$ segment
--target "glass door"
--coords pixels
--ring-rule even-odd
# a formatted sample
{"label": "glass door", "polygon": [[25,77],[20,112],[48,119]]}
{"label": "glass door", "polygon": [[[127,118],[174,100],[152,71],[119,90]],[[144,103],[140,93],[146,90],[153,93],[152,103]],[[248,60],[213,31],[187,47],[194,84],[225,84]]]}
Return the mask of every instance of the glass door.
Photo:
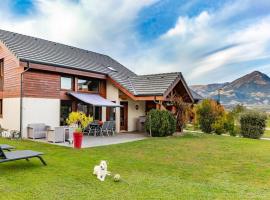
{"label": "glass door", "polygon": [[72,101],[68,100],[61,100],[60,111],[60,125],[63,126],[68,124],[66,124],[66,120],[68,117],[70,112],[71,114],[72,110]]}

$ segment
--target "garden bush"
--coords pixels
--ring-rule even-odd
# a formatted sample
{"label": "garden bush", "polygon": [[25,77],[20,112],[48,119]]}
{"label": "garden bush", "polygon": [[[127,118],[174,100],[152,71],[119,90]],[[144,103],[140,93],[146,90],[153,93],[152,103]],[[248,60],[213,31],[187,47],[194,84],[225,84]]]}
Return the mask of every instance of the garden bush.
{"label": "garden bush", "polygon": [[241,134],[244,137],[256,139],[260,138],[264,133],[266,125],[266,121],[267,117],[266,114],[254,111],[250,111],[245,113],[244,113],[240,116]]}
{"label": "garden bush", "polygon": [[226,132],[225,126],[226,120],[225,116],[221,117],[220,117],[212,124],[212,128],[214,132],[218,135],[220,135]]}
{"label": "garden bush", "polygon": [[160,137],[169,136],[173,134],[175,132],[176,128],[176,120],[174,116],[169,111],[163,110],[151,110],[147,115],[145,125],[145,129],[149,134],[151,129],[151,135],[154,137]]}
{"label": "garden bush", "polygon": [[224,127],[226,131],[227,132],[232,136],[236,136],[238,133],[237,127],[235,125],[235,114],[232,112],[230,112],[226,114],[226,120],[224,124]]}
{"label": "garden bush", "polygon": [[216,102],[216,101],[208,99],[205,99],[197,106],[196,111],[199,125],[202,131],[206,133],[210,133],[214,131],[214,127],[218,127],[218,133],[220,130],[220,125],[217,121],[224,116],[225,112],[224,107]]}

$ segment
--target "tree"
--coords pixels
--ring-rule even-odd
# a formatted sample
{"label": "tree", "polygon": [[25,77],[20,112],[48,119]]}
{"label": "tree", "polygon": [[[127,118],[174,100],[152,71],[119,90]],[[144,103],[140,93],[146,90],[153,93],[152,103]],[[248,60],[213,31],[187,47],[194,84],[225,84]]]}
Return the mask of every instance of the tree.
{"label": "tree", "polygon": [[192,110],[191,109],[191,104],[183,101],[182,97],[177,96],[175,95],[171,95],[170,100],[175,109],[176,123],[177,129],[178,129],[182,132],[185,125],[188,121],[191,115]]}
{"label": "tree", "polygon": [[223,118],[225,114],[225,110],[223,106],[219,104],[215,101],[210,99],[205,99],[198,105],[196,110],[197,114],[198,122],[202,131],[206,133],[210,133],[215,130],[215,126],[216,127],[219,125],[217,121],[221,121]]}

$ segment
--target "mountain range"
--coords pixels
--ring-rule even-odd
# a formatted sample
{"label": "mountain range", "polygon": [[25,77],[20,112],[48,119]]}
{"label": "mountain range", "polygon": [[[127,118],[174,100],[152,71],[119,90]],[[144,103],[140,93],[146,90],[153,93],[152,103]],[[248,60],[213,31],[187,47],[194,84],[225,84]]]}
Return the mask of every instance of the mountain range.
{"label": "mountain range", "polygon": [[191,88],[193,90],[204,98],[219,99],[219,92],[220,94],[220,99],[221,103],[225,105],[232,106],[237,104],[252,105],[261,105],[270,106],[270,77],[263,73],[258,71],[253,71],[255,72],[250,73],[231,82],[221,83],[217,83],[205,85],[192,85]]}

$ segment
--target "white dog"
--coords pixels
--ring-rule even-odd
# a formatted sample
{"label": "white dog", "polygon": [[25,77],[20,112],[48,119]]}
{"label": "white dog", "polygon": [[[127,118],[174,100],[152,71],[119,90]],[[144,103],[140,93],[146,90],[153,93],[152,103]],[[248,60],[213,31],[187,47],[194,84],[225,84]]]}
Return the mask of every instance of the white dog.
{"label": "white dog", "polygon": [[104,181],[106,176],[106,175],[110,175],[110,172],[107,171],[107,162],[103,160],[100,163],[100,165],[96,165],[94,168],[93,174],[96,175],[97,175],[97,177],[100,181]]}

